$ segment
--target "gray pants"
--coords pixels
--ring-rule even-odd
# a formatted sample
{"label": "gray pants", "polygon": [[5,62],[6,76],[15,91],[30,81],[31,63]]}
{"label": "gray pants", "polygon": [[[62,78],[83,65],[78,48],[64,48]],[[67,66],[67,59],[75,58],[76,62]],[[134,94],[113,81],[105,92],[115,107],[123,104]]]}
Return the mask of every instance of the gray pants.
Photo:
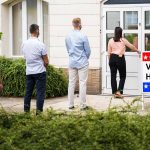
{"label": "gray pants", "polygon": [[75,69],[69,68],[69,82],[68,93],[69,107],[75,106],[74,105],[74,95],[75,87],[78,74],[79,76],[79,93],[80,103],[80,107],[82,108],[86,107],[86,93],[87,85],[86,87],[88,76],[88,65],[86,65],[86,66],[80,69]]}

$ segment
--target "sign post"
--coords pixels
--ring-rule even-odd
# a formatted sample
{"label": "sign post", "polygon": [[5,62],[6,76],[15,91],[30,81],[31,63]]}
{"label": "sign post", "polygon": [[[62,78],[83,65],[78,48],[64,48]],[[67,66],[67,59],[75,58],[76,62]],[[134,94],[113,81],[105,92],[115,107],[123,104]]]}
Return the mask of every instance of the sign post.
{"label": "sign post", "polygon": [[143,52],[142,55],[142,88],[143,86],[142,91],[142,110],[144,110],[144,94],[146,93],[150,93],[150,52]]}

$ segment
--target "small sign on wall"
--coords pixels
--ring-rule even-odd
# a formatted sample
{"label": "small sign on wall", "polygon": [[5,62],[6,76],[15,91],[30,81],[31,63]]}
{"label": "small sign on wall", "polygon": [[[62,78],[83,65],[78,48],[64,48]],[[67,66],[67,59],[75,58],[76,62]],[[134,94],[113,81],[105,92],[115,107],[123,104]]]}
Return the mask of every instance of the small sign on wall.
{"label": "small sign on wall", "polygon": [[142,71],[143,77],[143,93],[145,93],[150,92],[150,52],[143,52],[142,55],[142,63],[143,73]]}

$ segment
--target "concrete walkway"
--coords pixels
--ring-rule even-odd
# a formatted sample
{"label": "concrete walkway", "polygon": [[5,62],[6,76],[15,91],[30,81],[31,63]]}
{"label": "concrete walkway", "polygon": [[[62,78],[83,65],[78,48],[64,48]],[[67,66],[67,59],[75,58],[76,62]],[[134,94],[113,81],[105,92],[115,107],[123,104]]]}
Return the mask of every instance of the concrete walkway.
{"label": "concrete walkway", "polygon": [[[126,96],[125,95],[124,100],[118,99],[114,99],[113,97],[106,95],[107,96],[101,95],[87,95],[87,105],[99,111],[103,111],[108,109],[109,107],[113,107],[126,106],[126,105],[131,103],[133,100],[137,98],[137,99],[140,97],[130,97]],[[0,104],[6,111],[19,112],[23,112],[23,98],[6,98],[0,97]],[[67,97],[63,97],[59,98],[45,99],[44,110],[46,110],[52,108],[55,110],[71,111],[68,108],[68,104]],[[144,102],[145,111],[143,112],[150,112],[150,96],[149,98],[145,98],[145,104]],[[79,98],[76,95],[75,100],[75,107],[76,107],[74,111],[78,111],[80,102]],[[35,109],[36,104],[36,100],[32,100],[31,107],[33,109]],[[141,109],[141,102],[137,102],[133,105],[135,106],[139,106]]]}

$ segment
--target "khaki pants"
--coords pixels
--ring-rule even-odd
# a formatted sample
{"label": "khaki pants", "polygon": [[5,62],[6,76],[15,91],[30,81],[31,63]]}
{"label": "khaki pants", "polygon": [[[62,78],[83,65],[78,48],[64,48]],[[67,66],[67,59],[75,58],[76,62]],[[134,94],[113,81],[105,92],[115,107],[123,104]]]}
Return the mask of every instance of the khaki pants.
{"label": "khaki pants", "polygon": [[78,74],[79,76],[79,93],[80,103],[80,107],[82,108],[86,107],[86,93],[87,85],[86,87],[88,76],[88,65],[86,65],[86,66],[80,69],[75,69],[69,68],[69,82],[68,93],[69,107],[75,106],[74,105],[74,95],[75,87]]}

